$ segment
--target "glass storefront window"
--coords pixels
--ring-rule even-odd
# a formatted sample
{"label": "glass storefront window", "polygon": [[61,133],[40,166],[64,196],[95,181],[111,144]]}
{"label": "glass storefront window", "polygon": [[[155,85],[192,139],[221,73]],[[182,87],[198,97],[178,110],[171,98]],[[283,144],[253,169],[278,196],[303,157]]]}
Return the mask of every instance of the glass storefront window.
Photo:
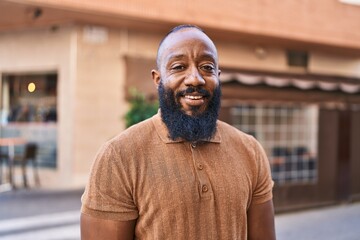
{"label": "glass storefront window", "polygon": [[[1,80],[1,137],[5,138],[12,137],[19,137],[24,139],[28,142],[36,143],[38,149],[37,160],[40,166],[52,167],[56,167],[57,126],[57,73],[45,73],[43,74],[3,74]],[[16,151],[22,151],[21,147],[17,147]]]}
{"label": "glass storefront window", "polygon": [[273,180],[278,184],[291,183],[313,183],[317,181],[317,171],[318,113],[318,107],[315,105],[305,105],[289,106],[277,105],[255,104],[242,104],[231,109],[232,124],[239,129],[257,138],[264,148],[269,158],[271,164]]}

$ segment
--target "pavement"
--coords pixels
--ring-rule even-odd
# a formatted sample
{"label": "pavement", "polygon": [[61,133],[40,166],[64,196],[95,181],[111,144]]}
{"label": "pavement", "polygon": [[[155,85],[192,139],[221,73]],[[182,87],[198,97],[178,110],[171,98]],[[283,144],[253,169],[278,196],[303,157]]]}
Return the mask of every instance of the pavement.
{"label": "pavement", "polygon": [[80,199],[83,192],[83,189],[57,191],[53,190],[33,189],[29,190],[25,189],[13,190],[15,191],[0,192],[0,240],[75,240],[80,239],[79,220],[81,203]]}
{"label": "pavement", "polygon": [[[75,240],[80,239],[79,221],[80,209],[81,204],[80,199],[83,189],[57,191],[53,190],[37,189],[21,189],[14,191],[10,191],[0,192],[0,240]],[[360,240],[360,202],[346,204],[301,211],[278,214],[275,217],[277,240]]]}
{"label": "pavement", "polygon": [[277,236],[277,240],[360,240],[360,202],[356,202],[354,203],[349,203],[342,205],[331,206],[315,209],[276,215],[275,220]]}

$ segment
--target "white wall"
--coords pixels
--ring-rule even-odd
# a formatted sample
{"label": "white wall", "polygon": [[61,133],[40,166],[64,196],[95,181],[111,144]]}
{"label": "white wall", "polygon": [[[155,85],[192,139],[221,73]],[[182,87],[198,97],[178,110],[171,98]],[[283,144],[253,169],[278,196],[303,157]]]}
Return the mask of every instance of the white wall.
{"label": "white wall", "polygon": [[310,60],[309,71],[313,73],[323,74],[330,75],[334,75],[360,78],[360,57],[351,56],[343,55],[344,56],[339,55],[331,54],[324,52],[316,51],[311,52]]}
{"label": "white wall", "polygon": [[77,43],[77,59],[76,63],[77,69],[76,96],[75,114],[74,145],[75,152],[73,161],[73,165],[76,173],[75,184],[80,185],[86,182],[90,169],[90,167],[98,150],[103,143],[113,137],[125,128],[123,117],[127,109],[127,105],[124,95],[125,69],[125,63],[122,56],[127,48],[127,36],[126,31],[105,28],[101,27],[79,26],[77,29],[78,36]]}

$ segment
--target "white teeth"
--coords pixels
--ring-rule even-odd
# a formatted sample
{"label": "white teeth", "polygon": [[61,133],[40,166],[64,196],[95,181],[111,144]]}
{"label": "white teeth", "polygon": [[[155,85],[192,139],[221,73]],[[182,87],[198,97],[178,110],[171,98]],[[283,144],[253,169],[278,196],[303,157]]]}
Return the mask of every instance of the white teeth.
{"label": "white teeth", "polygon": [[197,96],[185,95],[185,99],[186,98],[194,100],[197,100],[202,98],[202,96]]}

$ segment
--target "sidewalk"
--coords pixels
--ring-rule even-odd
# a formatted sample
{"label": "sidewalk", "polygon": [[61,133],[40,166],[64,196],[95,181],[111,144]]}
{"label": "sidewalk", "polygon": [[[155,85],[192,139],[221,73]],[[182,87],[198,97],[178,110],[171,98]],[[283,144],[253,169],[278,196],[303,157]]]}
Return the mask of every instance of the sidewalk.
{"label": "sidewalk", "polygon": [[[80,200],[83,190],[66,191],[28,190],[21,190],[0,193],[0,239],[5,240],[74,240],[80,239],[79,222],[79,210],[81,205]],[[277,214],[275,219],[276,223],[277,240],[360,240],[360,202],[351,204],[334,206],[323,208],[290,213]]]}
{"label": "sidewalk", "polygon": [[303,211],[276,215],[276,224],[277,240],[360,240],[360,202],[355,203],[328,207],[317,209],[307,210]]}
{"label": "sidewalk", "polygon": [[4,192],[0,192],[0,220],[24,217],[41,215],[48,214],[65,212],[70,211],[79,211],[81,204],[80,199],[84,189],[72,190],[66,190],[58,191],[60,190],[26,189],[19,189],[17,190]]}
{"label": "sidewalk", "polygon": [[80,199],[84,189],[65,191],[41,190],[34,189],[30,190],[20,189],[15,191],[0,193],[0,239],[5,240],[75,240],[80,239],[79,220],[81,203]]}

